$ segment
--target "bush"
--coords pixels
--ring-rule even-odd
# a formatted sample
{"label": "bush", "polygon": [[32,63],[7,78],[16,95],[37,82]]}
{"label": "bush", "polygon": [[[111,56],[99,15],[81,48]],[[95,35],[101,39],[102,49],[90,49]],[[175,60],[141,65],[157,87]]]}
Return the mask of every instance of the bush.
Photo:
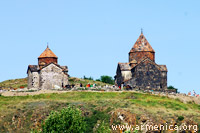
{"label": "bush", "polygon": [[96,79],[96,81],[102,81],[100,79]]}
{"label": "bush", "polygon": [[178,121],[181,121],[185,118],[183,116],[178,116]]}
{"label": "bush", "polygon": [[[87,119],[85,119],[87,124],[88,125],[87,130],[88,133],[93,132],[94,128],[96,128],[96,132],[98,130],[100,130],[106,126],[106,130],[107,130],[107,126],[110,126],[106,124],[110,122],[109,119],[110,121],[110,114],[109,116],[108,112],[105,111],[93,110],[92,114],[94,114],[85,118]],[[100,124],[101,126],[99,128],[94,126],[97,124]],[[99,122],[103,122],[104,123],[99,123]]]}
{"label": "bush", "polygon": [[90,76],[91,77],[89,77],[84,76],[83,79],[92,80],[94,79]]}
{"label": "bush", "polygon": [[48,133],[51,132],[55,132],[72,133],[80,133],[85,131],[86,129],[86,124],[83,117],[81,115],[81,111],[72,107],[67,107],[69,108],[63,108],[60,112],[52,111],[49,117],[46,119],[44,124],[42,124],[42,132]]}
{"label": "bush", "polygon": [[94,129],[93,132],[100,133],[107,133],[111,132],[110,127],[109,129],[109,124],[108,124],[103,121],[100,123],[98,123],[98,125],[97,129]]}
{"label": "bush", "polygon": [[114,81],[112,77],[103,75],[102,77],[101,75],[101,79],[100,77],[101,82],[110,84],[114,84]]}
{"label": "bush", "polygon": [[175,87],[170,85],[171,86],[166,87],[169,89],[177,89]]}
{"label": "bush", "polygon": [[178,90],[178,89],[173,86],[172,87],[171,85],[166,88],[168,89],[172,89],[176,90],[176,94]]}

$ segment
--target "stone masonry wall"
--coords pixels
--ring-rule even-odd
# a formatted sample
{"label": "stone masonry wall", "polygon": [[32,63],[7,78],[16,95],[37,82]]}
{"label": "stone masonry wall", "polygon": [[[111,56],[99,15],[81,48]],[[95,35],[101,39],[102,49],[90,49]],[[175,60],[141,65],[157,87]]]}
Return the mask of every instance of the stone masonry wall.
{"label": "stone masonry wall", "polygon": [[41,70],[40,73],[40,88],[43,89],[51,89],[55,87],[55,85],[61,87],[63,87],[68,84],[68,79],[67,75],[65,75],[61,68],[55,65],[55,64],[51,64]]}
{"label": "stone masonry wall", "polygon": [[131,60],[136,60],[137,62],[141,60],[143,57],[147,57],[153,61],[154,63],[155,61],[155,53],[154,52],[142,51],[143,52],[140,51],[138,52],[130,52],[129,55],[129,62],[133,61]]}
{"label": "stone masonry wall", "polygon": [[38,72],[31,72],[29,69],[28,74],[28,88],[39,88],[39,76]]}
{"label": "stone masonry wall", "polygon": [[47,57],[43,58],[38,58],[38,63],[40,67],[41,68],[46,65],[52,63],[53,63],[57,64],[58,62],[57,63],[57,58]]}
{"label": "stone masonry wall", "polygon": [[131,85],[132,87],[137,86],[138,88],[142,88],[144,89],[149,88],[153,88],[162,89],[167,88],[167,75],[162,73],[155,64],[152,64],[147,62],[143,62],[138,65],[133,69],[132,70],[132,79],[125,83]]}

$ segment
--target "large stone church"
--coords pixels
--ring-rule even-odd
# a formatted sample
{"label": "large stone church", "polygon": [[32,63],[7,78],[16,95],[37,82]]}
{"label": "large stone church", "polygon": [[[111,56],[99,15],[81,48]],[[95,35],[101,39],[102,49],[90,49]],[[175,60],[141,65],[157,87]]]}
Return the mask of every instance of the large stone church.
{"label": "large stone church", "polygon": [[66,66],[62,66],[58,65],[58,57],[52,52],[48,46],[47,47],[43,53],[38,57],[38,65],[29,65],[28,68],[27,72],[28,76],[28,88],[48,89],[61,88],[66,87],[64,86],[68,85],[68,67]]}
{"label": "large stone church", "polygon": [[167,69],[166,65],[160,65],[156,64],[155,59],[155,52],[145,37],[141,31],[141,33],[139,37],[132,48],[129,53],[129,62],[127,63],[118,63],[115,79],[115,83],[119,86],[123,85],[125,86],[129,85],[133,88],[146,89],[167,89]]}

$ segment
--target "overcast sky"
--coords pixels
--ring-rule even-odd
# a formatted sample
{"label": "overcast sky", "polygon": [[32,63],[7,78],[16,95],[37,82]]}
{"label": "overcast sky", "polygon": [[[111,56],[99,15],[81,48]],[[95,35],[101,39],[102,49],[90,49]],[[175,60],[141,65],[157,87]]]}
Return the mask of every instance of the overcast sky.
{"label": "overcast sky", "polygon": [[200,1],[166,0],[101,0],[4,0],[0,0],[0,55],[1,59],[0,72],[0,81],[18,78],[23,78],[27,76],[26,72],[29,64],[36,65],[38,56],[44,51],[48,41],[50,49],[58,56],[58,63],[61,65],[67,65],[69,69],[69,75],[76,77],[91,76],[96,79],[103,75],[108,75],[114,77],[118,62],[128,62],[128,53],[139,36],[142,28],[145,36],[153,48],[156,52],[156,64],[166,64],[168,69],[168,84],[178,88],[180,92],[187,92],[194,89],[198,93],[200,93],[200,44],[199,40],[200,32]]}

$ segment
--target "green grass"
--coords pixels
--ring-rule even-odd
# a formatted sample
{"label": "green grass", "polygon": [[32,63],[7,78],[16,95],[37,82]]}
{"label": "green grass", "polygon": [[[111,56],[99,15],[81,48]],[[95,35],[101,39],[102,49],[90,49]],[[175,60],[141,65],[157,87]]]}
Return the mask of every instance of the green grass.
{"label": "green grass", "polygon": [[[21,87],[27,87],[27,78],[23,78],[19,79],[16,79],[8,80],[1,82],[0,83],[0,89],[17,89]],[[73,77],[70,77],[69,80],[70,85],[75,84],[73,85],[78,85],[79,87],[80,83],[82,83],[84,87],[89,83],[92,85],[95,84],[98,86],[103,86],[108,85],[108,84],[98,81],[91,80],[85,79],[81,79]]]}
{"label": "green grass", "polygon": [[27,78],[22,78],[20,79],[16,79],[8,80],[1,82],[0,83],[0,88],[4,89],[17,88],[23,87],[27,87]]}
{"label": "green grass", "polygon": [[[186,104],[176,99],[171,99],[167,97],[133,92],[68,92],[59,94],[55,93],[51,94],[43,94],[31,96],[16,96],[8,97],[0,96],[0,119],[0,132],[14,131],[15,132],[30,132],[31,129],[40,129],[41,123],[48,115],[52,110],[59,110],[70,105],[75,106],[81,109],[86,119],[87,124],[91,126],[88,127],[88,132],[92,132],[93,128],[98,121],[103,121],[108,124],[109,124],[112,112],[118,109],[121,109],[129,111],[136,115],[138,119],[137,121],[139,124],[139,118],[141,118],[144,114],[150,117],[154,120],[161,123],[164,119],[166,122],[170,122],[172,118],[173,119],[178,122],[178,117],[183,116],[185,120],[189,119],[199,124],[200,122],[200,105],[194,104],[195,103]],[[14,116],[17,116],[17,122],[13,124],[12,120]]]}
{"label": "green grass", "polygon": [[92,85],[95,84],[98,86],[102,86],[109,85],[109,84],[104,83],[100,81],[96,81],[87,79],[81,79],[73,77],[70,77],[69,80],[70,84],[75,84],[80,85],[78,84],[82,83],[84,87],[89,83]]}
{"label": "green grass", "polygon": [[186,104],[182,103],[181,103],[179,99],[176,99],[172,101],[172,100],[166,97],[162,96],[163,97],[152,95],[147,94],[143,94],[143,96],[142,96],[138,94],[136,95],[137,99],[132,100],[133,103],[141,106],[152,107],[162,107],[160,106],[167,108],[165,109],[169,109],[169,108],[173,110],[188,110],[188,106]]}

